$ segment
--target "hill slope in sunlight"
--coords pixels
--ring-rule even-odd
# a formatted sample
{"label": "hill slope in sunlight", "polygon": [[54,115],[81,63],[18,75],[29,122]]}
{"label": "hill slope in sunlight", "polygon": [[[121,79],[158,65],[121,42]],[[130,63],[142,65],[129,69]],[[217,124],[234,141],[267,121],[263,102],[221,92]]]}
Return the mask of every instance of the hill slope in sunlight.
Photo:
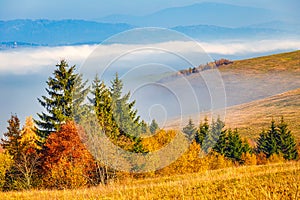
{"label": "hill slope in sunlight", "polygon": [[244,104],[231,107],[228,108],[226,114],[226,121],[227,127],[238,128],[243,135],[249,137],[256,137],[263,128],[267,129],[270,124],[272,118],[278,122],[283,115],[285,120],[289,125],[289,127],[294,135],[300,140],[300,120],[299,116],[300,112],[300,88],[295,90],[290,91],[267,98],[259,100]]}
{"label": "hill slope in sunlight", "polygon": [[[226,121],[227,127],[235,128],[239,128],[243,136],[253,138],[257,137],[260,132],[263,128],[267,129],[272,119],[279,121],[282,115],[288,123],[290,128],[299,140],[300,138],[300,118],[299,120],[300,106],[300,51],[292,52],[243,60],[235,61],[231,64],[225,66],[221,66],[219,70],[222,76],[225,88],[227,101],[226,114]],[[199,79],[202,73],[197,73],[186,77],[191,82],[197,93],[201,97],[204,93],[198,89],[200,84]],[[206,104],[206,110],[200,113],[201,116],[209,115],[209,103],[200,100],[200,105]],[[196,122],[199,118],[199,113],[192,113],[188,116],[183,116],[184,122],[191,116]],[[179,122],[179,118],[170,121],[165,127],[175,127]],[[176,80],[172,80],[172,83],[180,85]],[[208,95],[204,99],[209,102],[210,98]],[[217,108],[215,113],[220,113]]]}

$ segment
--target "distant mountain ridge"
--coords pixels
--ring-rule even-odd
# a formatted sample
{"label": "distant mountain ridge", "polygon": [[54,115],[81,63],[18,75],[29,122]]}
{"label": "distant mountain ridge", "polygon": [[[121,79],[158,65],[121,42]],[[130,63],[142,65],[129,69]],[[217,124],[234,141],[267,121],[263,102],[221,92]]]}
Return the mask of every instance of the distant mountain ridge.
{"label": "distant mountain ridge", "polygon": [[234,27],[247,26],[253,24],[262,23],[275,20],[279,20],[281,17],[278,13],[270,10],[259,8],[240,6],[233,5],[220,3],[203,2],[205,3],[201,3],[180,7],[173,7],[164,9],[148,15],[142,16],[120,15],[112,15],[96,20],[100,22],[114,23],[119,22],[131,24],[138,26],[151,26],[168,27],[168,28],[176,26],[189,26],[193,25],[206,24],[225,27]]}
{"label": "distant mountain ridge", "polygon": [[[280,13],[260,8],[245,7],[219,3],[201,3],[187,6],[167,8],[145,16],[113,15],[102,18],[96,21],[76,20],[50,20],[46,19],[34,20],[25,19],[5,21],[0,21],[0,49],[11,48],[22,46],[51,46],[101,43],[108,38],[114,35],[133,28],[152,27],[156,27],[169,28],[196,39],[203,40],[244,39],[267,39],[277,37],[298,36],[300,32],[300,26],[284,21]],[[144,40],[144,32],[133,35],[129,40],[134,41]],[[169,38],[156,33],[155,37],[162,38]]]}
{"label": "distant mountain ridge", "polygon": [[37,44],[42,45],[63,45],[83,43],[95,43],[100,42],[115,34],[134,28],[135,27],[131,25],[118,23],[118,24],[101,23],[97,22],[81,20],[49,20],[44,19],[40,20],[22,20],[0,21],[0,42],[20,42]]}
{"label": "distant mountain ridge", "polygon": [[[95,44],[100,43],[114,35],[137,27],[132,25],[119,23],[119,24],[100,23],[98,22],[78,20],[62,20],[58,21],[50,20],[13,20],[11,21],[0,21],[0,48],[13,48],[21,46],[51,46],[68,45],[91,44]],[[170,29],[177,31],[195,39],[204,40],[213,40],[213,41],[225,39],[241,39],[245,38],[268,39],[284,35],[292,35],[291,32],[268,28],[258,28],[252,27],[232,28],[207,25],[197,25],[193,26],[177,26]],[[124,39],[133,43],[146,40],[150,43],[159,41],[161,42],[174,40],[173,36],[168,37],[168,31],[164,31],[161,29],[157,29],[150,33],[140,30]],[[146,38],[145,34],[149,34]]]}

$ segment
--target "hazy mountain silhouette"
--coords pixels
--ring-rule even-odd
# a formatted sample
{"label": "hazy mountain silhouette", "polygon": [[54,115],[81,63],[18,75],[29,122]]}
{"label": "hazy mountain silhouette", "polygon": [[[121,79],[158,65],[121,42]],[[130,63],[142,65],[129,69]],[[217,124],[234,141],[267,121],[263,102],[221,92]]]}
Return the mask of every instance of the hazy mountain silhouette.
{"label": "hazy mountain silhouette", "polygon": [[270,21],[277,20],[281,17],[279,13],[273,11],[260,8],[246,7],[220,3],[201,3],[182,7],[175,7],[164,9],[149,15],[143,16],[117,15],[112,15],[99,19],[100,22],[115,23],[126,23],[138,26],[158,26],[163,27],[186,26],[203,24],[227,27],[234,27],[245,26],[253,24],[262,23]]}

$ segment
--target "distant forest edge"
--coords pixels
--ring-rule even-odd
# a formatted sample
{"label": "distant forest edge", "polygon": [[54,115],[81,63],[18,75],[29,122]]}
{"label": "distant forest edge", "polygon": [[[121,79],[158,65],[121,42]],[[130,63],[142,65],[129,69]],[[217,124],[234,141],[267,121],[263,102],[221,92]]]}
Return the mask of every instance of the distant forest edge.
{"label": "distant forest edge", "polygon": [[[212,62],[209,62],[205,64],[202,64],[197,67],[190,67],[187,69],[183,69],[178,71],[176,74],[170,76],[172,77],[170,78],[182,75],[187,76],[194,74],[199,73],[206,70],[216,69],[222,66],[225,66],[233,63],[233,61],[223,58],[222,59],[216,60]],[[163,80],[168,79],[171,77],[167,77],[160,80],[161,81],[165,81]]]}

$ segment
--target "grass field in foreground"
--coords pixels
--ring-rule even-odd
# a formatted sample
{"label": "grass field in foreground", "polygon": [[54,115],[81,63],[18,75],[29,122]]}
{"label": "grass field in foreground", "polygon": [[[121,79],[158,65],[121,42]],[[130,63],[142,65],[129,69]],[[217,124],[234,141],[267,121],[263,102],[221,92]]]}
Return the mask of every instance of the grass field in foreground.
{"label": "grass field in foreground", "polygon": [[92,199],[261,199],[300,199],[300,162],[291,162],[287,163],[273,164],[261,166],[250,166],[236,167],[209,171],[201,173],[179,175],[167,177],[163,177],[140,179],[130,179],[117,183],[111,183],[107,185],[95,187],[87,189],[52,191],[48,190],[15,192],[0,193],[1,199]]}

